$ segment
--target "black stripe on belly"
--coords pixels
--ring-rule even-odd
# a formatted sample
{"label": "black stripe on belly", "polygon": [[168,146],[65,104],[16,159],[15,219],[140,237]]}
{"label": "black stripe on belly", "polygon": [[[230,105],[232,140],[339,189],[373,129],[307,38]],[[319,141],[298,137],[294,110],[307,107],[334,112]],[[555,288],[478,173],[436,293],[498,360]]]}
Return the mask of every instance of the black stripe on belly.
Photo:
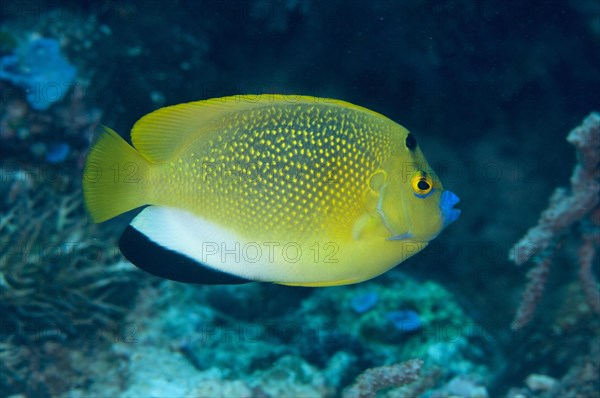
{"label": "black stripe on belly", "polygon": [[124,256],[132,263],[141,269],[156,276],[184,283],[211,284],[241,284],[253,281],[232,275],[213,269],[182,254],[162,246],[151,240],[145,235],[129,224],[123,233],[119,241],[119,247]]}

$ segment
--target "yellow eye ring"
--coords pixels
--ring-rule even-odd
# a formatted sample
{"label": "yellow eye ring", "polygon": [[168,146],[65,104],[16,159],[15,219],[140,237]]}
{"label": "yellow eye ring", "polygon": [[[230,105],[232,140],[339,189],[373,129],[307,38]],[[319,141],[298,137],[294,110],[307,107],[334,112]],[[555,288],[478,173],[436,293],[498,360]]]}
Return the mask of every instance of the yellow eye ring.
{"label": "yellow eye ring", "polygon": [[431,177],[425,173],[421,172],[414,175],[411,180],[411,187],[415,195],[421,198],[428,196],[433,190],[433,181]]}

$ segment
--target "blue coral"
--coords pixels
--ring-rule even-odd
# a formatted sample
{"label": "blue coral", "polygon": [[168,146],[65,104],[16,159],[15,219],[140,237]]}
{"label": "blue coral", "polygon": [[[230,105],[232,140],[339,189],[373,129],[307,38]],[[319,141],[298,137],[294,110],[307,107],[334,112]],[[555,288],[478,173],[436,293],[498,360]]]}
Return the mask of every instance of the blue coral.
{"label": "blue coral", "polygon": [[61,53],[59,44],[55,39],[40,38],[28,42],[11,54],[0,58],[0,79],[7,80],[25,90],[28,103],[35,109],[40,111],[47,110],[52,104],[61,100],[67,92],[76,76],[77,70]]}
{"label": "blue coral", "polygon": [[412,310],[398,310],[396,311],[391,311],[386,313],[385,316],[392,324],[395,328],[403,333],[409,333],[417,331],[422,328],[422,322],[419,314]]}
{"label": "blue coral", "polygon": [[361,314],[366,312],[373,308],[376,304],[378,300],[378,294],[372,291],[366,293],[360,294],[352,297],[350,305],[355,312]]}

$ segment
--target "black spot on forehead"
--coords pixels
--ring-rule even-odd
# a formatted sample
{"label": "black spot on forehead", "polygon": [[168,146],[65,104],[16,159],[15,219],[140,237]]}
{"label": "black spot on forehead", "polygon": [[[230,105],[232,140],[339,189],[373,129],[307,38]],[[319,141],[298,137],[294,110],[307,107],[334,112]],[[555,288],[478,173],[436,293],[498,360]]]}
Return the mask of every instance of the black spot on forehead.
{"label": "black spot on forehead", "polygon": [[413,134],[409,133],[406,138],[405,143],[407,148],[412,151],[417,147],[417,143],[416,139]]}

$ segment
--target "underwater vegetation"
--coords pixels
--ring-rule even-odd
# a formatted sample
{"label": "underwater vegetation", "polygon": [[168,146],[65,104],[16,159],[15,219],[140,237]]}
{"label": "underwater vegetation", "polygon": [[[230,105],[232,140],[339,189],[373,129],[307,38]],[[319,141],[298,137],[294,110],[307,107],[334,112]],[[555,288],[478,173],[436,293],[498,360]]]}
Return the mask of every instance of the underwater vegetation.
{"label": "underwater vegetation", "polygon": [[[104,326],[111,325],[125,314],[123,304],[134,297],[136,282],[131,273],[132,269],[113,248],[111,228],[99,228],[86,222],[80,183],[82,168],[79,161],[86,146],[86,136],[97,123],[100,111],[84,106],[76,94],[70,101],[42,114],[27,105],[7,87],[9,99],[1,104],[2,160],[0,167],[0,311],[2,315],[0,350],[3,359],[0,363],[0,389],[25,391],[32,396],[52,394],[64,388],[64,379],[60,376],[68,362],[62,364],[60,369],[51,370],[42,358],[58,355],[81,345],[81,338]],[[57,140],[69,149],[58,157],[52,150]]]}
{"label": "underwater vegetation", "polygon": [[[600,398],[600,341],[598,241],[600,66],[600,8],[595,0],[556,0],[545,4],[492,0],[418,1],[172,1],[94,1],[76,2],[26,0],[1,2],[0,11],[0,397],[29,397],[401,397]],[[381,113],[413,132],[431,168],[449,190],[461,197],[462,216],[416,255],[377,278],[347,286],[312,288],[262,283],[211,286],[179,283],[151,276],[132,265],[119,251],[118,238],[139,212],[124,213],[103,224],[94,224],[82,201],[85,162],[104,125],[113,127],[129,145],[131,126],[143,116],[166,106],[239,94],[300,95],[343,100]],[[364,262],[381,260],[376,250]]]}
{"label": "underwater vegetation", "polygon": [[65,346],[77,347],[78,339],[89,330],[111,324],[125,313],[122,304],[131,298],[130,292],[134,283],[130,275],[131,269],[116,252],[111,257],[110,240],[92,240],[92,236],[102,236],[102,230],[92,226],[87,228],[83,225],[81,192],[63,176],[57,175],[58,187],[45,186],[29,179],[29,172],[38,173],[42,170],[9,170],[2,168],[0,173],[15,177],[4,182],[0,188],[3,200],[0,227],[0,311],[2,315],[2,362],[0,366],[0,387],[17,386],[33,395],[44,392],[43,382],[49,385],[61,382],[42,375],[44,364],[35,365],[35,360],[44,357],[44,345],[50,342],[59,342]]}
{"label": "underwater vegetation", "polygon": [[[82,86],[75,84],[76,69],[63,58],[58,41],[24,34],[1,59],[0,86],[3,95],[0,104],[0,312],[1,316],[0,335],[0,391],[19,391],[30,396],[50,396],[66,389],[65,372],[72,374],[80,372],[64,354],[93,341],[101,341],[105,338],[96,332],[101,328],[111,328],[126,312],[124,304],[133,299],[138,281],[132,274],[133,269],[114,248],[112,228],[94,226],[86,221],[80,182],[84,157],[92,135],[102,115],[101,111],[84,100]],[[55,91],[43,91],[49,83]],[[54,364],[46,364],[47,358],[55,358]]]}

